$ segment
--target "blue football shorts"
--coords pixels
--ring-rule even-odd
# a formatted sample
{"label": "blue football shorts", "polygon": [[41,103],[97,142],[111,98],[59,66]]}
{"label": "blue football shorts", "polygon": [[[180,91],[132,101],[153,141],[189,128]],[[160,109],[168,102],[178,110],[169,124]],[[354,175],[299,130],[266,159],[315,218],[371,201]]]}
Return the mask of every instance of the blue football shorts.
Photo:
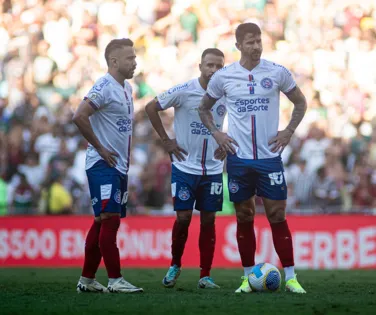
{"label": "blue football shorts", "polygon": [[273,200],[287,200],[287,187],[284,175],[284,170],[282,161],[280,156],[274,158],[253,160],[251,159],[241,159],[235,154],[228,154],[227,159],[228,186],[230,197],[230,201],[235,202],[241,202],[247,200],[256,194],[258,196]]}
{"label": "blue football shorts", "polygon": [[126,217],[126,208],[128,197],[128,192],[127,188],[128,180],[128,176],[122,173],[115,168],[109,166],[103,159],[94,164],[91,168],[86,171],[88,179],[90,193],[93,210],[96,217],[100,216],[100,213],[107,212],[116,213],[120,213],[121,217]]}
{"label": "blue football shorts", "polygon": [[175,211],[182,210],[191,210],[195,209],[201,211],[208,211],[213,212],[222,211],[223,193],[223,187],[222,174],[208,175],[195,175],[186,173],[181,171],[172,164],[171,186],[174,208]]}

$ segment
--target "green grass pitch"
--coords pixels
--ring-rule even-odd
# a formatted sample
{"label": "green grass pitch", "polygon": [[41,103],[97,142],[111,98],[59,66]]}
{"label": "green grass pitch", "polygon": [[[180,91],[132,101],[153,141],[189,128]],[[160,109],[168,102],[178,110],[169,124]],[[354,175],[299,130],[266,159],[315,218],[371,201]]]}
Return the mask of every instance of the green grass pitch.
{"label": "green grass pitch", "polygon": [[[123,269],[123,275],[129,281],[144,288],[145,292],[141,294],[76,294],[75,287],[80,273],[80,269],[46,269],[4,268],[0,270],[0,314],[52,314],[56,315],[85,314],[99,314],[103,315],[112,314],[134,315],[141,314],[197,314],[214,315],[225,314],[230,315],[243,314],[376,314],[376,272],[372,270],[346,271],[298,271],[299,280],[308,293],[304,295],[296,295],[282,291],[275,293],[257,293],[236,295],[234,291],[240,284],[241,269],[213,269],[212,276],[221,287],[221,290],[200,290],[196,288],[199,274],[198,269],[184,269],[175,288],[169,289],[162,288],[161,281],[166,271],[162,269]],[[107,285],[106,272],[102,269],[98,273],[97,278],[102,284]]]}

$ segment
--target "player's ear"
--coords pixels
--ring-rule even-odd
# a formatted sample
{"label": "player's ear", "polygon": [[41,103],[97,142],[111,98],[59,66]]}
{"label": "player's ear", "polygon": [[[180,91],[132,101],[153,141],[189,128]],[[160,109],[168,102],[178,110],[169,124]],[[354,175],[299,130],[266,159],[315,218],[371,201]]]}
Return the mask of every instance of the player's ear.
{"label": "player's ear", "polygon": [[113,67],[117,67],[118,65],[118,63],[117,58],[113,57],[112,56],[111,61]]}
{"label": "player's ear", "polygon": [[199,70],[202,71],[202,70],[201,67],[202,69],[202,64],[200,62],[199,66]]}
{"label": "player's ear", "polygon": [[241,45],[240,44],[236,42],[235,45],[236,47],[240,52],[241,48],[240,50],[241,46],[240,48]]}

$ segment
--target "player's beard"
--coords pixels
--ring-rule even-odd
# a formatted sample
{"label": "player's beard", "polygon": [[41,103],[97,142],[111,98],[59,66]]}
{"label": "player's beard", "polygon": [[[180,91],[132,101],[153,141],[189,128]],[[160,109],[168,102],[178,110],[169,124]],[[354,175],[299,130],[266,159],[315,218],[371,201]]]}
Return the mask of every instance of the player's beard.
{"label": "player's beard", "polygon": [[261,57],[262,52],[258,51],[252,51],[250,54],[250,59],[253,61],[258,61],[262,58]]}
{"label": "player's beard", "polygon": [[122,76],[124,76],[125,79],[132,79],[134,75],[134,71],[136,71],[132,68],[133,69],[122,69],[118,72],[120,72]]}

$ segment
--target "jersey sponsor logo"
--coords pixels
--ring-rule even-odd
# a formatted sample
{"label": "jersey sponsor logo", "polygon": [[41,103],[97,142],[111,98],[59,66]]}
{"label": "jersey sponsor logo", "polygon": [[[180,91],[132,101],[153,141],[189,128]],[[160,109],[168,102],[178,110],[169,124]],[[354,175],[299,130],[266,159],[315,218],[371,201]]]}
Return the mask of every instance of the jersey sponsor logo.
{"label": "jersey sponsor logo", "polygon": [[180,199],[184,201],[188,200],[190,197],[190,193],[188,189],[185,187],[181,187],[183,188],[180,188],[178,195],[179,199]]}
{"label": "jersey sponsor logo", "polygon": [[116,125],[120,127],[118,129],[120,133],[124,132],[127,132],[132,131],[132,120],[126,117],[125,117],[117,120]]}
{"label": "jersey sponsor logo", "polygon": [[270,78],[266,77],[267,78],[263,78],[261,81],[261,85],[264,89],[268,89],[268,90],[272,89],[273,85],[273,81]]}
{"label": "jersey sponsor logo", "polygon": [[237,107],[238,105],[237,112],[251,112],[264,111],[268,111],[268,104],[270,103],[270,99],[268,98],[256,98],[252,99],[238,99],[234,102]]}
{"label": "jersey sponsor logo", "polygon": [[94,89],[99,92],[100,91],[102,90],[104,86],[107,86],[110,82],[110,81],[106,79],[102,79],[104,80],[98,85],[96,85],[95,84]]}
{"label": "jersey sponsor logo", "polygon": [[121,193],[120,189],[117,189],[114,195],[114,199],[116,203],[120,204],[121,202]]}
{"label": "jersey sponsor logo", "polygon": [[222,105],[222,104],[218,106],[216,110],[217,114],[221,117],[225,115],[226,111],[226,109],[225,105]]}
{"label": "jersey sponsor logo", "polygon": [[238,183],[232,180],[230,180],[229,185],[228,183],[229,191],[232,193],[237,193],[239,189],[239,187]]}
{"label": "jersey sponsor logo", "polygon": [[[190,124],[191,130],[191,134],[198,135],[211,135],[211,133],[202,122],[199,122],[195,121]],[[221,125],[220,124],[216,124],[216,127],[219,129],[221,129]]]}
{"label": "jersey sponsor logo", "polygon": [[268,104],[270,103],[270,99],[268,98],[254,98],[252,99],[238,99],[235,101],[235,105],[238,106],[243,106],[259,104]]}
{"label": "jersey sponsor logo", "polygon": [[222,193],[223,187],[222,183],[213,182],[211,185],[211,189],[210,194],[213,195],[220,195]]}
{"label": "jersey sponsor logo", "polygon": [[170,88],[167,92],[168,94],[172,94],[178,91],[188,88],[188,83],[185,83],[185,84],[174,86],[176,87]]}
{"label": "jersey sponsor logo", "polygon": [[283,178],[283,174],[280,170],[280,172],[269,173],[268,175],[270,179],[270,185],[274,186],[275,185],[281,185],[283,182],[284,176]]}

